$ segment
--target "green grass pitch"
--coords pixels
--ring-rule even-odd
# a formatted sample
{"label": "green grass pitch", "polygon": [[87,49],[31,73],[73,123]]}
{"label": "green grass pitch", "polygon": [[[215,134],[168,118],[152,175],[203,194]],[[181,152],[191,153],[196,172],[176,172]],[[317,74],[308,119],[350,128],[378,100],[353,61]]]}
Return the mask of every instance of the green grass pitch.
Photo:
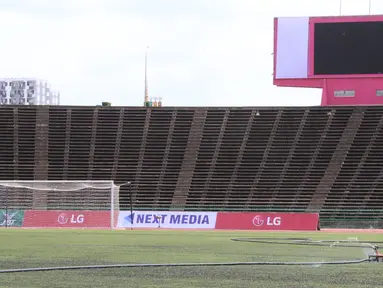
{"label": "green grass pitch", "polygon": [[[242,232],[195,231],[191,232],[162,230],[152,231],[40,230],[0,229],[0,269],[79,265],[118,264],[123,263],[161,263],[206,262],[261,261],[332,261],[365,258],[362,248],[313,247],[234,242],[229,239],[236,237],[309,237],[320,240],[345,240],[351,237],[367,241],[383,241],[383,234],[348,234],[316,232],[310,233]],[[25,273],[0,274],[0,287],[40,288],[49,287],[152,287],[255,287],[274,288],[321,287],[332,288],[355,287],[380,287],[383,283],[383,263],[363,263],[347,265],[293,266],[253,266],[219,267],[127,268],[92,270],[31,272]]]}

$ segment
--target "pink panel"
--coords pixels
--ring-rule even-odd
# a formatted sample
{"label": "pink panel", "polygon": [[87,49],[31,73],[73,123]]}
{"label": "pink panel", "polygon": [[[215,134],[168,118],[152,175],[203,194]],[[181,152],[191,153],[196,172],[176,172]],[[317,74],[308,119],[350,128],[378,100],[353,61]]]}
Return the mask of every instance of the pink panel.
{"label": "pink panel", "polygon": [[273,78],[275,81],[276,73],[276,62],[277,48],[277,44],[278,26],[278,18],[274,18],[274,43],[273,60]]}
{"label": "pink panel", "polygon": [[309,79],[306,78],[302,79],[275,79],[273,82],[274,85],[281,87],[290,87],[309,88],[322,88],[323,79]]}
{"label": "pink panel", "polygon": [[[325,79],[323,83],[322,98],[321,106],[354,105],[383,105],[383,96],[376,96],[376,90],[383,90],[383,79],[375,78],[358,78],[360,79],[351,78],[349,79],[343,78],[341,79]],[[355,97],[338,97],[334,96],[334,91],[338,91],[341,90],[351,90],[355,91]]]}

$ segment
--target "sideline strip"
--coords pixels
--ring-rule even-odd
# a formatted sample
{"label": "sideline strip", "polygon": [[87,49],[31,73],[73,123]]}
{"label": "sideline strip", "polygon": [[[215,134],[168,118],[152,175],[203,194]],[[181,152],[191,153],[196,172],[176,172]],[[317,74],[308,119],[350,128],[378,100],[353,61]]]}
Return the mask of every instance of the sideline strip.
{"label": "sideline strip", "polygon": [[324,232],[337,233],[360,233],[377,234],[383,234],[383,229],[343,229],[329,228],[325,228],[320,230]]}
{"label": "sideline strip", "polygon": [[118,228],[110,229],[109,227],[105,228],[85,227],[67,227],[63,228],[57,227],[0,227],[0,229],[27,230],[105,230],[128,231],[169,231],[192,232],[212,232],[245,233],[247,232],[258,233],[315,233],[325,232],[326,233],[364,233],[379,234],[383,234],[383,229],[359,229],[337,228],[323,228],[319,231],[295,230],[243,230],[215,229],[199,229],[171,228],[135,228],[132,230],[129,228]]}

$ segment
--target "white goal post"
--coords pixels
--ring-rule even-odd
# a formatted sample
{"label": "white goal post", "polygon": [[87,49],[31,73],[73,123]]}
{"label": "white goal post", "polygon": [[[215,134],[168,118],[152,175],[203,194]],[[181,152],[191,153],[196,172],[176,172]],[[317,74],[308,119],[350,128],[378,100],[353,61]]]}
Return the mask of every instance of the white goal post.
{"label": "white goal post", "polygon": [[46,211],[54,210],[61,211],[110,211],[110,227],[115,229],[119,210],[119,190],[120,186],[114,184],[114,181],[108,180],[107,181],[99,180],[92,181],[86,180],[77,180],[73,181],[69,180],[32,180],[28,181],[20,180],[14,180],[10,181],[0,181],[0,210],[20,210],[29,211],[27,210]]}

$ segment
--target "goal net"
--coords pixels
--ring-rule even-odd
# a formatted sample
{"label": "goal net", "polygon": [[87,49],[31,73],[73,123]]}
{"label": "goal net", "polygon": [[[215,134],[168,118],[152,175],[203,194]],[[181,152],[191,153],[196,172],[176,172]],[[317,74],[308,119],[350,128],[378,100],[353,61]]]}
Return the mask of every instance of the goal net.
{"label": "goal net", "polygon": [[[12,211],[21,211],[24,215],[24,223],[27,219],[24,214],[38,213],[52,217],[51,215],[57,215],[58,223],[62,222],[65,228],[69,225],[66,223],[69,213],[65,214],[66,211],[75,211],[78,218],[78,212],[86,211],[90,215],[98,215],[98,219],[89,219],[94,227],[101,227],[101,223],[97,223],[98,220],[104,223],[106,218],[100,215],[106,215],[108,220],[108,227],[115,228],[118,216],[119,208],[119,186],[115,185],[113,181],[63,181],[0,181],[0,226],[12,225]],[[77,226],[87,227],[83,220],[74,219],[75,223],[83,224]],[[29,227],[34,227],[32,222]],[[40,227],[37,222],[35,227]],[[14,225],[18,227],[24,225]],[[61,222],[59,217],[62,218]]]}

